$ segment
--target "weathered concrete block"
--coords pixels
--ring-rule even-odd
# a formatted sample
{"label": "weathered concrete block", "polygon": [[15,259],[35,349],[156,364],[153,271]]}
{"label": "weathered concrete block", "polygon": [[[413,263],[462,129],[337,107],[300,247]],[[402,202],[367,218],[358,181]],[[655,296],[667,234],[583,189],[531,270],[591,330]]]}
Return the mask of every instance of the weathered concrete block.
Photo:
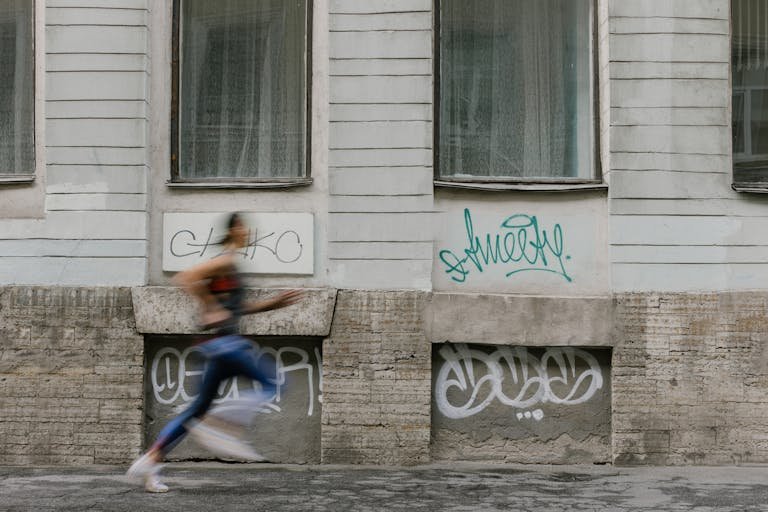
{"label": "weathered concrete block", "polygon": [[[426,336],[433,342],[504,344],[526,346],[556,346],[560,345],[611,346],[613,339],[611,335],[613,306],[611,297],[548,297],[478,294],[434,293],[428,304],[426,315]],[[478,319],[468,323],[467,319]]]}
{"label": "weathered concrete block", "polygon": [[[242,334],[251,335],[328,336],[336,300],[336,291],[331,289],[305,289],[306,296],[299,305],[244,317],[240,325]],[[201,332],[197,324],[198,309],[192,298],[178,288],[170,287],[137,287],[132,289],[136,328],[139,332],[149,334],[195,334]],[[275,289],[248,289],[247,300],[257,300],[265,298],[280,291]]]}

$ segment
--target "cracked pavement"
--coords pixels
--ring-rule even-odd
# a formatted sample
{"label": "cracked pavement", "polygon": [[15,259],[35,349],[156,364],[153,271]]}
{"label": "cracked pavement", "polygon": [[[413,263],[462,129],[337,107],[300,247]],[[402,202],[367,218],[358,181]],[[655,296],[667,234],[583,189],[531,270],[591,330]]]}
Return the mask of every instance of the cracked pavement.
{"label": "cracked pavement", "polygon": [[768,466],[732,467],[646,467],[620,468],[607,466],[478,465],[459,463],[413,467],[311,466],[260,464],[174,463],[164,469],[164,481],[172,488],[168,494],[148,494],[136,483],[124,476],[125,467],[34,468],[22,467],[0,467],[0,511],[167,511],[238,510],[261,511],[389,511],[393,510],[440,511],[663,511],[768,511]]}

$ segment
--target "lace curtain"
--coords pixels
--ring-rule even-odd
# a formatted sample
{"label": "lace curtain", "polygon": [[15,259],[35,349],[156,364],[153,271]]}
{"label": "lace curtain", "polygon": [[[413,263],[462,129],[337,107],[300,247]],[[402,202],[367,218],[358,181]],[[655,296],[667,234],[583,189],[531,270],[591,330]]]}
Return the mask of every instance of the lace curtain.
{"label": "lace curtain", "polygon": [[305,175],[306,102],[305,92],[306,0],[183,0],[181,12],[181,68],[179,173],[182,178],[256,178],[299,177]]}
{"label": "lace curtain", "polygon": [[34,142],[34,54],[33,35],[34,31],[33,4],[30,0],[0,0],[0,67],[3,71],[0,80],[0,174],[33,174],[35,170]]}
{"label": "lace curtain", "polygon": [[593,178],[593,172],[592,15],[592,0],[440,0],[440,52],[439,167],[441,176],[450,178],[521,179]]}

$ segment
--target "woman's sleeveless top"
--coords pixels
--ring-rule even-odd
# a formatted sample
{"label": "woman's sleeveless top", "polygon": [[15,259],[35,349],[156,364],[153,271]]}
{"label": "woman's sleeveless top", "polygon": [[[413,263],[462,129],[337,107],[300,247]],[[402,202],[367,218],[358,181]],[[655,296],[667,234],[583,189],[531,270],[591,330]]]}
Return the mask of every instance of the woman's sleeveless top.
{"label": "woman's sleeveless top", "polygon": [[234,266],[231,272],[221,276],[217,276],[211,279],[208,285],[209,291],[218,302],[220,306],[230,312],[231,316],[228,320],[216,327],[216,333],[221,335],[238,334],[240,319],[243,315],[245,292],[241,278]]}

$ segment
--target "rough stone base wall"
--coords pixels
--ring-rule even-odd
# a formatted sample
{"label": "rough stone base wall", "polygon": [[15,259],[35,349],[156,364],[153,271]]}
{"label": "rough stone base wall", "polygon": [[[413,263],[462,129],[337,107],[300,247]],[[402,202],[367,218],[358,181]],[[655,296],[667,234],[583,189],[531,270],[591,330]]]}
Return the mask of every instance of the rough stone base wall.
{"label": "rough stone base wall", "polygon": [[613,450],[615,462],[623,464],[727,464],[749,462],[766,462],[768,458],[768,293],[709,293],[705,294],[629,294],[616,296],[613,372]]}
{"label": "rough stone base wall", "polygon": [[428,294],[420,292],[339,291],[331,332],[323,347],[324,368],[323,379],[322,463],[409,464],[425,463],[429,460],[431,371],[431,346],[423,334],[423,311]]}
{"label": "rough stone base wall", "polygon": [[0,464],[66,464],[123,463],[136,455],[141,447],[142,413],[143,339],[135,330],[130,288],[89,288],[0,287]]}

